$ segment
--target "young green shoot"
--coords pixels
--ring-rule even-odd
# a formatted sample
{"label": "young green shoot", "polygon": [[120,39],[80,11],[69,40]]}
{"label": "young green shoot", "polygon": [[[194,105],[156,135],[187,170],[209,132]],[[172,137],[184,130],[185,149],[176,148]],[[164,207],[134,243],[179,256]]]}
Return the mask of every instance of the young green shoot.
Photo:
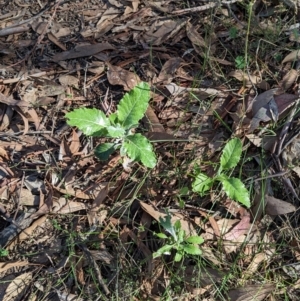
{"label": "young green shoot", "polygon": [[228,177],[224,172],[236,167],[241,158],[242,150],[242,144],[239,138],[234,138],[227,143],[224,148],[221,156],[219,168],[215,177],[209,177],[204,173],[203,173],[196,167],[195,174],[195,179],[192,185],[193,191],[198,193],[202,196],[206,194],[211,188],[215,182],[221,182],[223,189],[228,197],[234,200],[239,202],[244,205],[248,208],[250,207],[250,201],[249,192],[244,185],[240,179],[232,177]]}
{"label": "young green shoot", "polygon": [[156,236],[160,238],[165,240],[165,244],[153,254],[153,258],[159,257],[163,255],[170,255],[172,250],[175,250],[175,254],[174,261],[178,262],[182,259],[185,254],[190,255],[201,255],[202,253],[200,247],[199,249],[199,244],[203,244],[204,240],[201,236],[187,236],[184,230],[182,229],[180,221],[178,220],[172,225],[171,218],[169,211],[165,217],[166,218],[160,218],[159,221],[164,230],[170,234],[168,237],[165,233],[156,233]]}

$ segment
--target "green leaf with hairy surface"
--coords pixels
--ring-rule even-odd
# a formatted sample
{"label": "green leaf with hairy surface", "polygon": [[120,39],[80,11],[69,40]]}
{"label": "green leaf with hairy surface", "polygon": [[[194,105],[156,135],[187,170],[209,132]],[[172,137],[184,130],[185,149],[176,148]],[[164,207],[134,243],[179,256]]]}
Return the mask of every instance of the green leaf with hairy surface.
{"label": "green leaf with hairy surface", "polygon": [[118,120],[117,115],[117,113],[113,113],[108,116],[110,117],[108,117],[111,123],[112,124],[116,124]]}
{"label": "green leaf with hairy surface", "polygon": [[187,238],[186,237],[185,242],[195,244],[201,244],[205,241],[204,240],[201,236],[191,236]]}
{"label": "green leaf with hairy surface", "polygon": [[239,178],[229,178],[223,175],[216,178],[220,180],[223,186],[223,189],[229,198],[239,202],[244,205],[248,208],[250,208],[250,201],[249,192]]}
{"label": "green leaf with hairy surface", "polygon": [[121,125],[117,124],[113,126],[109,126],[107,127],[108,135],[113,138],[119,138],[124,136],[125,134],[125,130]]}
{"label": "green leaf with hairy surface", "polygon": [[183,249],[187,254],[194,255],[201,255],[202,253],[201,249],[197,246],[190,244],[185,244],[184,246],[183,244]]}
{"label": "green leaf with hairy surface", "polygon": [[69,125],[78,127],[79,129],[83,131],[84,134],[90,136],[99,131],[100,131],[110,125],[110,121],[109,120],[102,111],[99,110],[94,108],[93,109],[85,108],[80,108],[66,114],[67,122]]}
{"label": "green leaf with hairy surface", "polygon": [[157,252],[153,253],[153,258],[160,257],[158,256],[164,255],[168,255],[170,254],[170,250],[174,247],[171,245],[166,245],[157,250]]}
{"label": "green leaf with hairy surface", "polygon": [[130,159],[134,160],[135,161],[140,161],[147,167],[151,168],[155,167],[156,163],[156,157],[151,144],[147,138],[138,133],[139,134],[130,135],[125,138],[122,148],[126,152]]}
{"label": "green leaf with hairy surface", "polygon": [[138,124],[139,120],[143,117],[147,109],[150,96],[150,86],[146,83],[142,82],[135,86],[130,92],[125,94],[118,106],[117,115],[119,121],[123,127],[127,129],[136,124]]}
{"label": "green leaf with hairy surface", "polygon": [[109,156],[115,151],[115,144],[111,143],[105,143],[98,145],[95,149],[95,155],[101,160],[108,160]]}
{"label": "green leaf with hairy surface", "polygon": [[195,176],[195,179],[193,183],[192,184],[192,189],[193,191],[198,193],[202,196],[205,195],[206,192],[209,191],[213,184],[213,179],[212,179],[205,174],[200,172],[200,173]]}
{"label": "green leaf with hairy surface", "polygon": [[242,151],[242,143],[239,138],[234,138],[229,141],[225,146],[222,153],[221,160],[220,158],[221,167],[223,170],[227,170],[231,168],[234,168],[238,163],[241,157]]}
{"label": "green leaf with hairy surface", "polygon": [[175,255],[174,260],[176,262],[178,262],[182,259],[183,255],[181,252],[177,252]]}
{"label": "green leaf with hairy surface", "polygon": [[156,233],[155,235],[160,238],[165,239],[169,238],[163,233]]}

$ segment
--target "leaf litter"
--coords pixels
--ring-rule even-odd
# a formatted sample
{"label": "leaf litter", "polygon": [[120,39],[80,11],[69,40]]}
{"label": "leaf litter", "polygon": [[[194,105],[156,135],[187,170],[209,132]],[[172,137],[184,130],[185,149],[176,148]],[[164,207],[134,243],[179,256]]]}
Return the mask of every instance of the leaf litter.
{"label": "leaf litter", "polygon": [[[266,299],[280,300],[284,293],[274,288],[277,280],[278,287],[289,281],[288,295],[292,299],[299,289],[296,279],[300,272],[286,273],[282,266],[295,263],[298,246],[290,247],[290,241],[298,241],[297,223],[299,202],[299,116],[297,28],[294,14],[299,9],[288,0],[282,3],[255,1],[247,8],[239,1],[202,4],[191,0],[188,7],[177,1],[111,1],[49,2],[40,1],[13,1],[9,6],[1,4],[0,35],[0,146],[1,230],[0,234],[2,277],[14,276],[4,291],[6,300],[14,300],[21,294],[29,300],[56,297],[61,299],[88,300],[92,295],[107,300],[112,296],[127,300],[135,290],[137,299],[157,299],[167,291],[173,297],[183,296],[190,301],[201,295],[208,299],[239,300]],[[151,86],[150,104],[137,130],[153,141],[158,164],[150,171],[137,164],[130,167],[131,173],[124,171],[118,155],[112,154],[109,161],[100,161],[92,156],[95,145],[106,142],[106,138],[85,137],[75,123],[68,126],[65,115],[77,108],[83,109],[100,108],[102,117],[115,112],[124,94],[143,81]],[[250,210],[226,196],[214,185],[204,197],[193,193],[191,188],[193,168],[199,168],[211,177],[216,175],[215,166],[227,141],[236,135],[243,143],[243,159],[232,172],[235,177],[239,177],[252,193]],[[183,260],[184,271],[172,261],[172,255],[155,259],[151,256],[163,243],[153,234],[159,231],[159,222],[167,207],[174,223],[179,219],[186,234],[200,235],[205,239],[201,256]],[[47,278],[50,268],[58,275],[58,280]],[[243,50],[247,37],[250,55],[247,59]],[[286,237],[281,229],[283,224],[288,224]],[[235,277],[233,282],[226,280],[230,272]],[[219,290],[212,289],[222,283],[227,283]],[[64,273],[73,273],[67,282]],[[285,22],[281,24],[274,22],[284,17]]]}

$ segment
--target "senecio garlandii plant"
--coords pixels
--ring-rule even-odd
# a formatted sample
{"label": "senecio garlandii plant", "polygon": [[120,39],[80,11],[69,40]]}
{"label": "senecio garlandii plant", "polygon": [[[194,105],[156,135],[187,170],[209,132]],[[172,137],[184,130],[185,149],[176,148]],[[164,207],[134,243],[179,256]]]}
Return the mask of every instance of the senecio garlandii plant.
{"label": "senecio garlandii plant", "polygon": [[240,179],[234,177],[230,177],[225,174],[225,171],[236,167],[241,158],[242,150],[242,142],[237,138],[233,138],[226,144],[222,152],[219,168],[216,176],[212,178],[207,176],[205,173],[201,172],[199,168],[196,168],[195,173],[195,179],[192,185],[193,191],[199,193],[201,196],[206,194],[211,188],[215,182],[221,182],[223,189],[228,197],[234,200],[239,202],[244,205],[248,208],[250,207],[250,201],[249,192],[244,185]]}
{"label": "senecio garlandii plant", "polygon": [[140,161],[145,167],[153,168],[156,164],[156,157],[151,143],[146,137],[139,133],[134,133],[134,128],[136,128],[140,120],[144,115],[147,109],[150,97],[150,86],[146,83],[142,82],[135,87],[130,92],[125,94],[117,107],[117,111],[111,114],[107,117],[103,112],[95,108],[80,108],[66,114],[67,122],[69,125],[78,127],[85,135],[96,137],[105,137],[112,138],[112,142],[100,144],[95,148],[95,155],[101,160],[107,160],[115,150],[120,149],[120,153],[122,157],[128,156],[131,161]]}
{"label": "senecio garlandii plant", "polygon": [[170,214],[168,211],[167,214],[164,218],[160,217],[159,220],[160,225],[164,228],[164,230],[170,234],[170,237],[161,232],[156,234],[156,236],[164,240],[165,240],[165,244],[160,248],[153,254],[153,258],[155,258],[164,255],[170,255],[173,249],[175,253],[174,261],[178,262],[186,255],[201,255],[202,252],[199,246],[201,244],[205,241],[201,236],[196,235],[188,236],[182,227],[179,219],[174,223],[172,223]]}

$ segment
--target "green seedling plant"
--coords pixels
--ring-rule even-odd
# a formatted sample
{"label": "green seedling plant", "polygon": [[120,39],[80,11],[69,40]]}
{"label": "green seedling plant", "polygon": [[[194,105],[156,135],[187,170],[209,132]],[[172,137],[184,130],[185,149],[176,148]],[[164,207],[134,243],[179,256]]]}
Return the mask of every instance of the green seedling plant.
{"label": "green seedling plant", "polygon": [[234,200],[239,202],[244,205],[248,208],[250,207],[250,201],[249,192],[245,186],[240,179],[234,177],[230,177],[225,174],[225,172],[232,169],[236,167],[241,158],[242,150],[242,142],[237,138],[233,138],[226,144],[223,150],[221,155],[219,168],[215,177],[209,177],[204,173],[199,170],[199,168],[196,168],[195,173],[195,179],[192,185],[192,191],[199,193],[202,197],[209,191],[215,182],[221,182],[223,189],[228,197]]}
{"label": "green seedling plant", "polygon": [[111,114],[107,117],[103,112],[95,108],[80,108],[66,114],[67,122],[69,125],[78,127],[85,135],[96,137],[106,137],[111,138],[112,142],[105,143],[98,145],[95,149],[95,155],[101,160],[107,160],[112,153],[120,148],[120,153],[122,157],[128,158],[132,161],[140,161],[145,167],[153,168],[156,164],[156,157],[151,143],[146,137],[141,134],[134,131],[140,120],[144,115],[147,109],[150,97],[150,86],[146,83],[142,82],[132,89],[130,92],[125,94],[117,107],[117,111]]}
{"label": "green seedling plant", "polygon": [[165,240],[165,244],[153,254],[153,258],[159,257],[163,255],[170,255],[172,250],[176,250],[175,254],[174,261],[178,262],[182,259],[185,254],[190,255],[201,255],[202,253],[201,249],[199,248],[199,244],[203,244],[204,240],[201,236],[187,236],[184,230],[182,229],[180,221],[178,220],[172,225],[170,213],[168,212],[164,219],[160,217],[159,221],[160,225],[164,228],[164,230],[170,234],[168,237],[165,233],[156,233],[156,236],[160,238]]}
{"label": "green seedling plant", "polygon": [[246,62],[245,57],[241,56],[237,56],[235,60],[235,67],[238,69],[244,69],[246,66]]}

